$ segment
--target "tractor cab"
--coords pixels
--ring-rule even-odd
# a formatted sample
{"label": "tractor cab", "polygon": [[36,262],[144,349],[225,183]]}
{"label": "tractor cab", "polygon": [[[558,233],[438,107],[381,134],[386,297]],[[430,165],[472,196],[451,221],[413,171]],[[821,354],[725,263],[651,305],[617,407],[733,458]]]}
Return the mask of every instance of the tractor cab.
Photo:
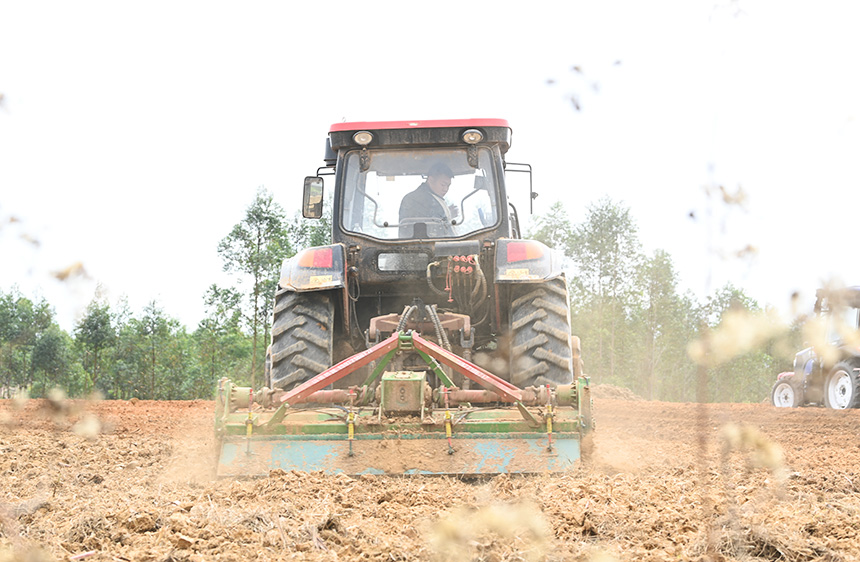
{"label": "tractor cab", "polygon": [[[505,164],[504,156],[510,145],[510,129],[506,121],[497,119],[471,119],[456,121],[350,123],[335,124],[331,127],[327,145],[326,171],[330,174],[335,167],[334,218],[333,240],[337,242],[375,241],[405,244],[418,240],[433,240],[506,237],[517,236],[516,219],[510,220],[507,200],[504,183]],[[306,178],[305,186],[305,217],[313,218],[322,215],[322,172],[315,177]]]}
{"label": "tractor cab", "polygon": [[[511,328],[512,302],[541,285],[559,286],[559,326],[569,331],[566,284],[563,278],[560,253],[537,241],[522,240],[517,213],[506,192],[506,173],[531,171],[528,165],[505,162],[511,143],[511,128],[504,119],[464,119],[452,120],[336,123],[328,131],[324,163],[315,176],[305,178],[303,214],[310,219],[323,216],[325,176],[332,176],[332,245],[306,249],[285,262],[279,284],[283,291],[296,293],[327,292],[334,302],[334,331],[346,350],[335,358],[358,352],[391,333],[390,318],[398,317],[393,327],[411,329],[432,324],[437,341],[449,340],[456,353],[491,350],[481,356],[498,355],[497,342]],[[570,353],[566,351],[550,381],[567,380],[573,375],[568,367]],[[416,318],[399,318],[410,308],[417,307]],[[441,325],[449,325],[450,339],[441,333]],[[499,369],[510,376],[509,364]],[[529,198],[534,198],[529,181]],[[544,379],[540,373],[532,382]]]}
{"label": "tractor cab", "polygon": [[816,301],[813,309],[816,316],[825,322],[827,332],[826,341],[837,346],[844,342],[846,332],[855,332],[858,328],[858,312],[860,308],[860,287],[846,287],[839,289],[817,289],[816,294]]}

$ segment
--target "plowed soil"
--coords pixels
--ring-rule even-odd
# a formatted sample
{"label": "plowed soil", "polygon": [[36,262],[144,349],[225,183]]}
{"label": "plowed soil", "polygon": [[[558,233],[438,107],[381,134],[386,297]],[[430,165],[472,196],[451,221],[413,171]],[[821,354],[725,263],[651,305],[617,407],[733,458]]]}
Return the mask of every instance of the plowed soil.
{"label": "plowed soil", "polygon": [[592,458],[564,475],[515,477],[503,475],[469,482],[445,477],[358,477],[277,471],[253,480],[214,479],[213,402],[68,401],[55,406],[34,399],[23,405],[0,400],[0,560],[173,561],[320,560],[597,560],[860,560],[860,411],[832,411],[816,408],[778,409],[766,404],[681,404],[641,401],[622,394],[598,393],[594,403],[598,423]]}

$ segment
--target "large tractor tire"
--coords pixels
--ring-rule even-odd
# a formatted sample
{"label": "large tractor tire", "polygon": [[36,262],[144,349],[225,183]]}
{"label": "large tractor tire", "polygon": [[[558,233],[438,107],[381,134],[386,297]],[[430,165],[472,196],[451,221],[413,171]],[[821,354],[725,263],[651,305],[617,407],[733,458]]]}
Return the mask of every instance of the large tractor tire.
{"label": "large tractor tire", "polygon": [[320,292],[300,293],[281,291],[276,295],[272,333],[270,387],[287,390],[313,377],[332,365],[334,313],[334,305],[329,295]]}
{"label": "large tractor tire", "polygon": [[517,288],[511,310],[511,361],[510,382],[521,388],[532,386],[571,384],[573,380],[573,367],[568,293],[565,278],[558,278],[539,285],[524,285]]}
{"label": "large tractor tire", "polygon": [[854,366],[846,362],[841,362],[834,368],[825,380],[824,393],[825,404],[828,408],[837,409],[841,409],[856,408],[860,407],[860,375],[854,370]]}
{"label": "large tractor tire", "polygon": [[795,380],[795,375],[791,375],[782,378],[776,381],[772,388],[771,397],[771,401],[774,406],[778,407],[795,408],[801,406],[803,402],[803,393],[799,385]]}

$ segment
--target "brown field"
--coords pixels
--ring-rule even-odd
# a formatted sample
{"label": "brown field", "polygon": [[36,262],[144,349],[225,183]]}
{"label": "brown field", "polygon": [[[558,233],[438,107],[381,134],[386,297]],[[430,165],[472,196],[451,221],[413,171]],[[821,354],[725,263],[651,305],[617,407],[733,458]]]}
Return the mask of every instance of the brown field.
{"label": "brown field", "polygon": [[860,411],[838,412],[813,408],[780,411],[766,404],[716,404],[707,406],[627,400],[620,393],[598,392],[594,402],[598,422],[593,459],[566,474],[553,476],[495,477],[472,482],[440,477],[355,477],[277,471],[264,478],[236,481],[214,479],[213,402],[106,401],[66,403],[67,411],[51,410],[45,401],[30,401],[22,408],[10,401],[0,401],[0,560],[177,561],[305,560],[550,560],[809,560],[860,561]]}

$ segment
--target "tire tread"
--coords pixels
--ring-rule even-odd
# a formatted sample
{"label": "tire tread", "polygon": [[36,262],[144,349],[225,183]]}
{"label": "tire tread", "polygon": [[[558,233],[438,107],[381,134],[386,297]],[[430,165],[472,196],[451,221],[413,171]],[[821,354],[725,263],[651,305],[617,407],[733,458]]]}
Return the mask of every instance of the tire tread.
{"label": "tire tread", "polygon": [[565,279],[561,277],[546,282],[538,286],[523,286],[511,301],[511,382],[522,388],[529,386],[569,384],[573,382],[573,361],[571,343],[568,293]]}
{"label": "tire tread", "polygon": [[276,295],[272,332],[271,375],[271,384],[276,388],[286,389],[311,378],[332,365],[334,310],[331,298],[324,293],[298,293],[282,291]]}

